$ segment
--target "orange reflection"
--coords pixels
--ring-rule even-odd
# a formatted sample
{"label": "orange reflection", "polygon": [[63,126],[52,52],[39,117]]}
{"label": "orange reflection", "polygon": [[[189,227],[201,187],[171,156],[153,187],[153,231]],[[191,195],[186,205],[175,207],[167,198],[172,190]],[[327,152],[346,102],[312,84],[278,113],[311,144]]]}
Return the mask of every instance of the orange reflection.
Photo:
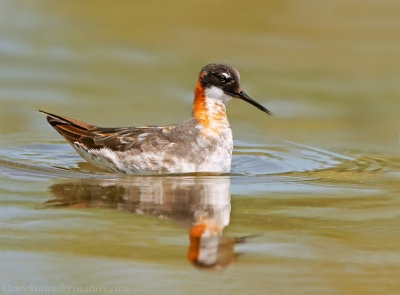
{"label": "orange reflection", "polygon": [[223,229],[229,224],[231,207],[230,176],[184,176],[150,177],[134,177],[111,179],[77,179],[68,182],[53,184],[49,189],[56,198],[47,202],[48,205],[75,208],[110,208],[124,210],[137,214],[155,216],[165,219],[169,219],[189,227],[190,243],[188,253],[188,260],[197,267],[208,269],[220,269],[231,265],[237,256],[234,251],[234,246],[238,241],[242,243],[243,239],[235,239],[222,236]]}

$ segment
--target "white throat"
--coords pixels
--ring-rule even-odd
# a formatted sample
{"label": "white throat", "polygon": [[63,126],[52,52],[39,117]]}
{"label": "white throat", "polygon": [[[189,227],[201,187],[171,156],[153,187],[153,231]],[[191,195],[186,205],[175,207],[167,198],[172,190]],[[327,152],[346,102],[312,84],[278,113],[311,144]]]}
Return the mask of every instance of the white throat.
{"label": "white throat", "polygon": [[205,94],[206,98],[211,100],[218,101],[222,102],[225,106],[232,98],[233,100],[233,97],[224,93],[221,89],[214,86],[210,87],[205,89]]}

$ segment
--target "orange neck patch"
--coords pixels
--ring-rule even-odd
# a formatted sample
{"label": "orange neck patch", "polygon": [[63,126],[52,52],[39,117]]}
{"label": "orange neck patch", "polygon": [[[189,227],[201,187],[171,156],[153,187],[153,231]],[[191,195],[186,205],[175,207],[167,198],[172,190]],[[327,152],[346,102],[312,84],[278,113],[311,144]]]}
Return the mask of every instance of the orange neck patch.
{"label": "orange neck patch", "polygon": [[206,228],[205,224],[202,224],[191,227],[190,232],[190,244],[188,254],[188,260],[193,263],[197,261],[199,257],[200,242],[202,234],[203,234]]}
{"label": "orange neck patch", "polygon": [[227,117],[224,103],[222,101],[218,101],[207,98],[205,94],[205,90],[201,83],[199,78],[195,91],[195,96],[193,106],[193,117],[197,119],[200,124],[204,127],[203,134],[208,136],[213,135],[219,135],[221,132],[223,130],[230,127]]}
{"label": "orange neck patch", "polygon": [[209,221],[205,220],[198,224],[191,227],[190,230],[190,244],[188,254],[188,260],[193,263],[197,261],[199,259],[200,251],[200,247],[201,239],[203,235],[207,230],[214,236],[216,235],[221,236],[223,227],[222,228],[219,224],[212,220]]}

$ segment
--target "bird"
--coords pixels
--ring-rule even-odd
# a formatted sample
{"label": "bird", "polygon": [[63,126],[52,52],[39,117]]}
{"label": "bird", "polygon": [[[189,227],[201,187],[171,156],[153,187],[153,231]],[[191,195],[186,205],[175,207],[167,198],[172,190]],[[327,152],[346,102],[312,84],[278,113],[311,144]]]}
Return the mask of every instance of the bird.
{"label": "bird", "polygon": [[200,72],[194,92],[194,99],[192,109],[192,116],[184,122],[172,125],[112,128],[105,128],[85,123],[77,120],[40,110],[39,111],[47,115],[47,122],[65,138],[82,158],[97,168],[120,174],[171,174],[194,173],[213,173],[222,174],[230,172],[232,160],[233,142],[232,133],[226,112],[226,104],[233,99],[240,99],[249,103],[266,113],[270,115],[270,111],[244,92],[240,84],[240,76],[239,71],[227,64],[217,63],[212,63],[203,67]]}

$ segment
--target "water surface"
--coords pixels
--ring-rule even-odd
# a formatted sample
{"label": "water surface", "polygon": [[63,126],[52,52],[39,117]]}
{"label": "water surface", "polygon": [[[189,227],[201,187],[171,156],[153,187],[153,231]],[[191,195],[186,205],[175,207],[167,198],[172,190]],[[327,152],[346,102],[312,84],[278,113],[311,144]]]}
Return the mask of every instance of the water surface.
{"label": "water surface", "polygon": [[[152,294],[165,292],[181,294],[398,294],[400,269],[400,184],[399,121],[400,101],[398,4],[394,1],[336,1],[331,3],[286,1],[248,2],[232,1],[229,5],[213,2],[156,1],[151,3],[71,1],[3,1],[0,6],[0,290],[6,294],[33,293],[77,293],[85,287],[88,294],[113,293]],[[189,117],[198,70],[208,62],[227,62],[240,69],[243,86],[249,94],[274,112],[272,118],[240,100],[227,106],[235,141],[232,171],[226,175],[123,176],[100,171],[83,162],[70,146],[56,133],[37,110],[42,109],[103,126],[129,126],[176,123]]]}

